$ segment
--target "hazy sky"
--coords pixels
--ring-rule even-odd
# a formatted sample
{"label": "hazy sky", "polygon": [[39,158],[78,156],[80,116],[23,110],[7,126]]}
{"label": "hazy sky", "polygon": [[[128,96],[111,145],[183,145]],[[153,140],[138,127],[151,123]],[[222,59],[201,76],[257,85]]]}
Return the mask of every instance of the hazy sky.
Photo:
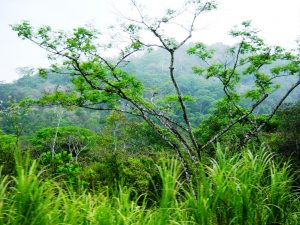
{"label": "hazy sky", "polygon": [[[9,82],[18,78],[15,68],[22,67],[39,67],[48,65],[45,52],[28,42],[19,39],[9,26],[24,20],[29,20],[33,25],[37,26],[47,24],[59,29],[71,29],[77,26],[87,24],[93,24],[105,32],[105,27],[112,23],[116,18],[116,8],[124,13],[129,12],[128,0],[34,0],[0,0],[0,81]],[[245,20],[252,20],[254,26],[260,30],[262,35],[269,44],[278,44],[289,48],[295,46],[295,40],[300,38],[300,0],[219,0],[219,6],[217,10],[201,17],[199,23],[200,32],[194,36],[194,41],[202,41],[209,44],[220,42],[231,44],[232,42],[228,36],[229,30],[235,25]],[[181,0],[141,0],[155,14],[163,7],[167,7],[179,5],[184,1]]]}

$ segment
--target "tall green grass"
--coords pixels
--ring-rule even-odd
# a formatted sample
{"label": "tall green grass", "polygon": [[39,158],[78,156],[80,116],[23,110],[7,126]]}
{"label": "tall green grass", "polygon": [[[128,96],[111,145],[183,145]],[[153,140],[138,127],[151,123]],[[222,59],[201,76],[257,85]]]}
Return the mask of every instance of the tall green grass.
{"label": "tall green grass", "polygon": [[208,167],[203,165],[202,172],[197,186],[199,195],[197,201],[192,197],[189,192],[186,193],[187,199],[185,208],[192,208],[193,217],[198,224],[293,224],[297,224],[297,219],[299,219],[299,198],[294,191],[292,186],[293,176],[289,171],[289,166],[286,164],[279,168],[272,159],[272,155],[264,150],[259,150],[254,155],[251,151],[247,150],[240,154],[228,155],[218,147],[216,154],[216,159],[211,159],[211,163]]}
{"label": "tall green grass", "polygon": [[37,164],[33,162],[17,163],[17,177],[0,176],[0,224],[15,224],[21,225],[26,224],[47,225],[60,224],[109,225],[116,224],[124,225],[135,224],[148,225],[155,224],[159,225],[172,224],[201,224],[205,225],[228,224],[251,224],[255,225],[264,224],[297,224],[300,217],[299,212],[300,207],[299,198],[295,193],[295,189],[292,185],[293,177],[287,164],[280,167],[275,165],[271,154],[263,150],[252,152],[248,150],[237,154],[230,154],[218,147],[215,158],[206,165],[201,164],[196,185],[198,195],[197,200],[181,179],[181,166],[174,158],[158,167],[162,181],[162,190],[158,190],[160,194],[160,199],[156,204],[149,206],[146,195],[137,196],[130,187],[120,187],[119,191],[112,196],[109,191],[76,191],[72,188],[52,180],[43,180],[41,176],[42,172],[37,171]]}

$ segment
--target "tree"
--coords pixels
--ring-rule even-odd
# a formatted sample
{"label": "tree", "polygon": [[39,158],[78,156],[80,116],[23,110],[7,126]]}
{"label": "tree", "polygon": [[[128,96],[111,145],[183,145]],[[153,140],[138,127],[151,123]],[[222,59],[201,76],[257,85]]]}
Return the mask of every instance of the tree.
{"label": "tree", "polygon": [[1,164],[3,174],[13,174],[13,173],[15,170],[15,153],[18,149],[17,143],[17,139],[15,135],[7,134],[0,130],[0,166]]}
{"label": "tree", "polygon": [[[1,115],[0,121],[6,129],[9,132],[14,134],[16,138],[16,145],[18,146],[20,138],[23,132],[24,126],[27,122],[28,106],[23,105],[22,103],[18,103],[15,99],[10,96],[9,96],[8,100],[6,107],[0,108],[0,117]],[[1,102],[0,105],[1,107]]]}
{"label": "tree", "polygon": [[[35,136],[31,141],[36,152],[40,155],[41,153],[50,151],[53,158],[57,152],[58,153],[62,151],[66,151],[73,156],[75,162],[77,162],[79,155],[88,151],[97,144],[98,139],[97,134],[87,129],[82,128],[73,126],[66,126],[62,127],[48,128],[43,128],[38,131]],[[55,144],[53,149],[53,137],[55,137]]]}
{"label": "tree", "polygon": [[[97,110],[111,110],[122,112],[142,118],[176,152],[182,163],[187,180],[191,180],[191,176],[198,174],[193,171],[201,157],[202,152],[210,145],[236,125],[242,123],[246,123],[251,125],[247,131],[244,139],[240,141],[240,146],[246,144],[249,139],[257,134],[272,117],[290,93],[300,84],[299,79],[278,102],[265,120],[259,126],[256,121],[255,110],[259,108],[272,92],[278,88],[275,81],[277,77],[294,75],[299,76],[299,53],[288,51],[278,46],[268,46],[257,34],[256,30],[251,29],[250,22],[242,22],[242,28],[233,30],[230,35],[239,39],[238,43],[228,50],[223,63],[215,63],[212,51],[206,48],[204,44],[198,43],[187,52],[196,56],[207,65],[203,67],[194,67],[194,73],[207,78],[219,80],[222,85],[228,110],[229,119],[227,124],[223,126],[203,143],[196,140],[187,105],[192,103],[193,99],[182,91],[176,76],[175,63],[176,52],[192,37],[198,19],[203,13],[216,9],[216,3],[212,1],[188,0],[184,6],[178,10],[168,9],[163,17],[156,18],[146,15],[135,0],[130,0],[138,15],[137,19],[124,16],[125,21],[122,25],[122,34],[128,41],[126,46],[123,41],[118,47],[122,47],[119,56],[112,59],[106,56],[106,50],[114,48],[114,43],[105,43],[99,44],[99,32],[87,27],[79,27],[70,34],[59,31],[55,33],[48,25],[35,29],[27,21],[12,27],[21,38],[29,40],[47,51],[51,60],[63,61],[62,65],[53,65],[52,70],[58,73],[68,74],[74,85],[73,89],[58,89],[54,92],[46,94],[38,100],[38,104],[58,104],[80,107]],[[168,55],[169,63],[168,75],[173,88],[169,95],[158,98],[155,92],[147,92],[140,81],[132,74],[126,72],[124,68],[131,56],[140,51],[146,50],[152,48],[160,48]],[[181,29],[186,36],[178,42],[176,37],[167,36],[163,31],[175,26],[177,30]],[[244,92],[239,90],[239,86],[242,76],[248,76],[253,82],[253,88]],[[251,106],[247,108],[242,105],[245,98],[252,102]],[[46,70],[40,69],[40,74],[46,77]],[[146,40],[146,33],[150,34],[154,38]],[[190,20],[187,25],[179,19],[184,17],[184,21]],[[268,72],[262,72],[262,68],[267,66]],[[282,62],[279,66],[274,67],[274,63]]]}
{"label": "tree", "polygon": [[135,118],[126,118],[125,114],[121,112],[117,112],[113,111],[107,118],[105,125],[100,133],[100,144],[101,148],[105,151],[110,151],[111,153],[116,155],[122,152],[130,155],[135,154],[141,152],[159,152],[162,148],[165,152],[168,147],[152,129],[146,124]]}
{"label": "tree", "polygon": [[[63,117],[64,110],[61,108],[56,108],[56,114],[58,119],[56,128],[54,137],[53,142],[51,149],[51,153],[52,157],[53,158],[55,154],[55,147],[58,133],[62,117]],[[77,162],[77,158],[76,156],[76,160]]]}
{"label": "tree", "polygon": [[[299,115],[300,111],[300,101],[298,100],[297,102],[284,104],[282,108],[276,113],[276,117],[274,119],[274,123],[273,127],[271,126],[272,129],[265,130],[266,135],[269,136],[269,144],[273,147],[271,148],[277,149],[279,154],[290,157],[295,161],[295,166],[299,165],[300,155],[300,119]],[[276,129],[272,128],[275,127]]]}

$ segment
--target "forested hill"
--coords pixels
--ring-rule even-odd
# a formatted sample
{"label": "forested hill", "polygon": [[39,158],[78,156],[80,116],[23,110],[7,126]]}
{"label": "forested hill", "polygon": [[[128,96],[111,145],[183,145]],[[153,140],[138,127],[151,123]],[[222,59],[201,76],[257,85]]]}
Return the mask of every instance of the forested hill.
{"label": "forested hill", "polygon": [[[194,45],[191,43],[178,50],[175,59],[175,72],[178,82],[183,93],[194,97],[196,102],[192,107],[197,107],[196,112],[204,115],[208,113],[215,100],[219,99],[224,93],[217,80],[212,78],[208,80],[201,76],[194,74],[192,70],[193,66],[207,66],[195,56],[187,55],[187,50]],[[174,88],[172,87],[168,72],[169,62],[169,57],[164,50],[157,49],[140,55],[130,59],[130,63],[125,65],[125,69],[136,76],[139,80],[143,82],[145,89],[145,93],[150,95],[154,93],[163,96],[174,92]],[[71,87],[68,76],[61,74],[54,74],[48,71],[47,79],[41,78],[29,68],[21,68],[17,70],[21,78],[12,83],[0,83],[0,98],[2,101],[2,108],[10,95],[15,100],[21,100],[23,97],[36,98],[47,92],[59,87]],[[229,47],[221,43],[217,43],[208,47],[215,50],[214,59],[217,62],[223,60],[225,53]],[[249,86],[253,85],[253,81],[244,76],[240,87],[241,91]],[[287,87],[294,81],[286,78],[278,79],[278,83],[283,87]],[[297,90],[290,96],[288,101],[293,101],[299,98],[300,92]],[[277,99],[286,88],[282,88],[279,92],[275,92],[268,103],[272,102],[272,99]],[[260,112],[262,113],[267,110],[267,106]],[[192,113],[195,111],[191,108]]]}
{"label": "forested hill", "polygon": [[[63,86],[68,85],[69,81],[68,76],[61,74],[54,74],[50,72],[47,75],[47,80],[40,77],[30,68],[19,68],[18,71],[20,78],[12,83],[4,83],[0,84],[0,95],[2,99],[6,99],[7,96],[11,96],[16,99],[20,99],[25,96],[30,97],[37,97],[43,92],[52,89],[58,85]],[[164,50],[157,49],[142,54],[131,59],[129,64],[125,66],[126,70],[132,73],[145,84],[145,87],[156,87],[159,89],[170,81],[168,72],[169,62],[169,57]],[[217,84],[216,82],[210,81],[205,81],[200,77],[193,74],[192,67],[202,65],[197,57],[193,56],[187,54],[187,49],[191,47],[194,44],[189,44],[178,50],[176,57],[175,66],[176,75],[180,80],[179,84],[183,80],[182,87],[184,89],[188,89],[187,84],[184,80],[189,80],[196,86],[208,86]],[[220,43],[218,43],[209,47],[216,49],[216,59],[221,58],[224,52],[229,47]]]}

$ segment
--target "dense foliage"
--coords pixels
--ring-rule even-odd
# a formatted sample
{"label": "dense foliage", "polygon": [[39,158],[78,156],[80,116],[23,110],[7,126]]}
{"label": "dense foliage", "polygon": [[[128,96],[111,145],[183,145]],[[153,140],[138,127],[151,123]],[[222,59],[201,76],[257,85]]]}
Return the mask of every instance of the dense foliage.
{"label": "dense foliage", "polygon": [[[219,43],[211,46],[200,43],[187,43],[195,31],[195,23],[201,14],[214,10],[217,6],[214,1],[188,0],[182,10],[167,10],[164,16],[155,18],[147,15],[135,0],[130,3],[139,15],[138,19],[126,18],[120,29],[114,28],[125,40],[102,43],[102,34],[90,27],[78,27],[71,32],[55,31],[50,26],[32,27],[27,20],[11,27],[19,37],[30,41],[47,51],[49,60],[53,63],[50,68],[20,69],[22,77],[13,83],[0,85],[0,224],[204,224],[296,224],[300,219],[299,187],[300,143],[300,101],[294,100],[299,97],[300,49],[288,50],[281,47],[268,45],[259,36],[259,32],[252,28],[250,22],[246,21],[231,31],[230,35],[238,40],[234,46],[225,46]],[[178,37],[168,36],[165,30],[176,25],[186,36],[180,41]],[[112,57],[107,54],[118,50],[120,54]],[[155,39],[144,38],[150,35]],[[188,20],[188,24],[180,23]]]}
{"label": "dense foliage", "polygon": [[209,164],[198,164],[202,172],[196,186],[199,191],[199,197],[196,201],[181,178],[181,169],[179,163],[174,158],[157,166],[162,184],[161,189],[156,189],[158,195],[157,202],[149,204],[149,195],[138,195],[130,186],[120,188],[113,193],[100,189],[96,189],[92,192],[87,192],[79,188],[75,192],[73,186],[57,183],[55,179],[43,179],[43,174],[48,171],[38,172],[36,162],[18,164],[16,177],[0,176],[0,224],[7,224],[85,224],[176,224],[223,224],[296,224],[299,219],[300,200],[292,191],[292,181],[293,177],[287,164],[281,168],[275,165],[271,154],[264,150],[256,150],[254,154],[249,149],[237,154],[228,154],[227,150],[222,150],[218,147],[215,159],[208,158]]}

